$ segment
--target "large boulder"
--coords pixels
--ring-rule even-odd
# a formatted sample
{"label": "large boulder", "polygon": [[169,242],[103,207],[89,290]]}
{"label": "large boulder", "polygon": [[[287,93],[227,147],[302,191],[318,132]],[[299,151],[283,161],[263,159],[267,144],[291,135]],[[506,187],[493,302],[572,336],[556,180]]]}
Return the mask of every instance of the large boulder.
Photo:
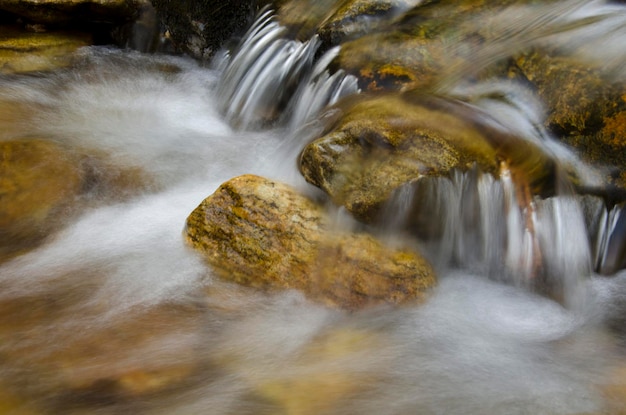
{"label": "large boulder", "polygon": [[488,127],[488,117],[459,102],[407,93],[354,98],[338,107],[340,115],[322,136],[306,146],[300,157],[300,168],[306,180],[327,192],[335,203],[344,206],[359,219],[366,222],[376,222],[383,207],[399,187],[417,184],[426,178],[450,178],[455,171],[467,171],[474,168],[497,177],[503,164],[518,173],[517,177],[538,191],[550,187],[553,171],[553,162],[538,148],[530,142]]}
{"label": "large boulder", "polygon": [[428,263],[414,251],[389,248],[370,235],[332,231],[329,218],[321,207],[289,186],[252,175],[246,175],[232,179],[224,184],[193,211],[187,220],[185,233],[188,243],[199,251],[220,277],[243,285],[264,289],[297,289],[305,293],[308,297],[328,305],[351,309],[383,303],[398,304],[416,301],[424,297],[425,292],[435,284],[434,272]]}

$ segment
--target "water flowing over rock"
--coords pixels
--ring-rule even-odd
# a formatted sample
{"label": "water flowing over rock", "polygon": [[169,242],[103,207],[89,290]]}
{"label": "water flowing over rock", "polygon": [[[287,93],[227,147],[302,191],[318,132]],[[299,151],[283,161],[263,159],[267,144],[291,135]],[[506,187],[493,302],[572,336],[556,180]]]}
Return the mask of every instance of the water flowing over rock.
{"label": "water flowing over rock", "polygon": [[[272,11],[260,8],[267,0],[247,3],[201,0],[182,6],[181,33],[162,33],[178,50],[151,54],[153,14],[133,51],[109,46],[110,38],[95,36],[92,43],[109,45],[81,47],[59,66],[0,75],[0,147],[24,145],[21,161],[0,162],[0,229],[6,212],[18,221],[49,204],[39,233],[0,239],[0,297],[0,413],[44,414],[379,415],[434,414],[459,415],[520,415],[623,414],[625,406],[626,194],[620,189],[626,28],[624,2],[607,0],[275,0]],[[1,11],[0,20],[24,31],[58,30],[51,24],[40,25]],[[257,5],[263,12],[244,34]],[[75,169],[56,174],[51,165]],[[207,15],[222,20],[208,28]],[[171,9],[183,3],[161,0]],[[23,184],[24,192],[5,192]]]}
{"label": "water flowing over rock", "polygon": [[626,86],[623,82],[616,82],[597,68],[570,56],[544,51],[525,54],[516,59],[515,66],[523,78],[535,87],[539,96],[546,105],[547,115],[545,124],[555,137],[576,148],[583,158],[602,169],[606,176],[606,186],[604,190],[610,194],[612,185],[626,190],[626,178],[623,173],[626,166],[625,151],[626,145]]}
{"label": "water flowing over rock", "polygon": [[338,120],[327,130],[326,134],[305,147],[300,158],[300,168],[307,180],[326,191],[337,204],[343,205],[360,219],[369,222],[375,221],[382,206],[396,189],[428,177],[450,177],[455,170],[466,171],[474,167],[497,176],[501,162],[537,167],[532,174],[524,179],[539,191],[550,183],[552,174],[550,159],[532,144],[489,128],[481,119],[485,114],[476,113],[461,103],[412,94],[402,96],[358,97],[339,108]]}
{"label": "water flowing over rock", "polygon": [[233,179],[225,183],[190,215],[187,221],[186,236],[188,242],[200,252],[222,278],[245,285],[263,289],[299,289],[309,297],[326,304],[351,309],[384,303],[401,304],[422,299],[426,291],[435,284],[434,274],[427,262],[414,252],[390,249],[369,235],[336,232],[331,230],[329,219],[320,207],[288,186],[257,177],[248,175]]}
{"label": "water flowing over rock", "polygon": [[293,129],[311,120],[321,109],[336,102],[343,97],[358,92],[355,78],[347,75],[341,70],[330,74],[327,67],[330,61],[337,55],[338,49],[332,49],[316,60],[316,55],[320,46],[320,39],[315,36],[303,42],[285,38],[286,29],[275,21],[274,11],[264,9],[257,18],[255,22],[243,37],[234,53],[222,56],[219,64],[223,69],[223,78],[220,87],[221,109],[233,125],[244,129],[275,124],[286,124]]}
{"label": "water flowing over rock", "polygon": [[59,217],[62,212],[73,204],[83,187],[84,173],[80,168],[77,158],[59,146],[49,141],[32,139],[28,140],[0,141],[0,261],[7,255],[38,243],[52,230],[59,227]]}

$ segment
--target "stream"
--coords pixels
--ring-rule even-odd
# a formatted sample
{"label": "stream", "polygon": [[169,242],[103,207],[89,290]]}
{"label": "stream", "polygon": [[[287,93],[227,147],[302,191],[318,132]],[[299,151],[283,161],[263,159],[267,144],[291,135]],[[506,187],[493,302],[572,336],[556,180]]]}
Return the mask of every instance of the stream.
{"label": "stream", "polygon": [[[507,264],[527,261],[525,236],[516,234],[514,213],[499,213],[493,202],[507,198],[508,184],[485,177],[460,175],[446,185],[435,185],[430,201],[450,224],[444,241],[429,251],[439,273],[439,284],[425,304],[411,307],[379,307],[353,313],[314,304],[297,291],[267,294],[221,282],[183,240],[186,216],[224,181],[242,174],[256,174],[293,185],[306,194],[320,194],[299,175],[296,159],[305,144],[322,132],[324,108],[359,90],[354,79],[343,73],[330,74],[326,68],[336,50],[314,61],[318,44],[282,40],[280,29],[258,21],[247,38],[257,49],[241,47],[238,55],[221,54],[207,67],[185,57],[153,55],[104,47],[81,48],[72,67],[35,75],[0,76],[0,101],[14,105],[9,122],[1,117],[0,140],[22,137],[53,141],[86,159],[94,178],[139,171],[128,185],[89,189],[65,215],[63,226],[43,243],[0,264],[0,414],[112,414],[319,415],[326,414],[395,415],[418,414],[583,414],[622,413],[626,408],[626,359],[620,322],[626,306],[626,271],[607,278],[592,272],[596,254],[588,243],[582,208],[570,194],[546,203],[535,220],[545,254],[551,255],[551,277],[566,286],[562,303],[527,289],[528,272]],[[462,200],[476,200],[480,234],[462,231]],[[520,130],[534,124],[509,108],[498,113]],[[506,232],[511,249],[504,253],[488,235]],[[280,122],[267,127],[258,117],[268,112],[281,112]],[[391,217],[402,214],[402,199],[398,197]],[[397,229],[391,222],[384,237],[392,240]],[[481,108],[499,112],[486,101]],[[270,108],[280,100],[288,108]]]}

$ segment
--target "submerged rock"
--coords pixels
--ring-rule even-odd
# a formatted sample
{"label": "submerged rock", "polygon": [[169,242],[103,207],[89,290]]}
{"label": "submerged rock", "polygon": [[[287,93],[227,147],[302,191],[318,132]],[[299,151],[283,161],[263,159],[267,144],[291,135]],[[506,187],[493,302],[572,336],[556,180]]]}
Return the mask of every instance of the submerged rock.
{"label": "submerged rock", "polygon": [[80,168],[80,163],[74,156],[55,143],[38,139],[0,142],[0,259],[9,254],[31,246],[42,240],[49,232],[58,227],[64,210],[70,207],[81,192],[83,187],[84,172]]}
{"label": "submerged rock", "polygon": [[427,291],[435,284],[434,272],[428,263],[415,252],[388,248],[370,235],[335,232],[331,229],[330,220],[321,207],[288,186],[255,176],[247,175],[235,178],[225,183],[212,195],[203,201],[188,217],[185,234],[188,243],[200,252],[221,278],[244,285],[262,289],[298,289],[313,299],[329,305],[352,309],[383,303],[400,304],[422,299]]}
{"label": "submerged rock", "polygon": [[369,97],[362,96],[345,103],[340,107],[341,115],[325,134],[305,147],[300,158],[300,168],[306,180],[327,192],[335,203],[344,206],[359,219],[368,222],[376,221],[382,207],[396,190],[402,186],[414,184],[425,178],[450,177],[455,170],[465,171],[475,168],[497,176],[503,161],[520,174],[520,178],[538,192],[549,185],[553,171],[552,163],[546,155],[529,142],[489,128],[483,119],[484,115],[459,102],[412,94]]}
{"label": "submerged rock", "polygon": [[53,70],[70,64],[72,55],[78,48],[92,44],[91,35],[83,33],[65,32],[58,31],[50,32],[30,32],[21,30],[13,26],[0,26],[0,74]]}
{"label": "submerged rock", "polygon": [[[143,171],[137,168],[121,168],[103,155],[95,156],[88,156],[76,148],[69,148],[48,139],[32,138],[0,140],[0,262],[12,256],[33,248],[46,239],[50,234],[64,226],[71,217],[95,201],[110,200],[123,200],[142,191],[146,191],[154,188],[151,178]],[[0,117],[0,128],[3,121]]]}
{"label": "submerged rock", "polygon": [[[154,306],[141,306],[116,315],[102,315],[103,304],[97,301],[87,302],[100,287],[101,275],[90,275],[88,269],[77,275],[66,275],[57,285],[68,285],[60,289],[0,300],[0,358],[7,361],[7,366],[23,381],[45,378],[46,382],[31,382],[20,391],[37,403],[39,396],[54,396],[54,400],[63,405],[87,405],[97,402],[111,402],[166,391],[187,380],[198,366],[198,350],[200,346],[202,309],[193,305],[165,303]],[[77,332],[73,330],[49,330],[50,326],[76,325],[76,314],[87,326]]]}

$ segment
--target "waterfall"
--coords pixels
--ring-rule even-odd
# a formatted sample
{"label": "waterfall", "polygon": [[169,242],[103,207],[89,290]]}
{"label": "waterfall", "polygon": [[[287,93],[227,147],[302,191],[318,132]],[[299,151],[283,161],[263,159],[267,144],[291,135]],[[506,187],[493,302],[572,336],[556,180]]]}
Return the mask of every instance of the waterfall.
{"label": "waterfall", "polygon": [[232,55],[227,52],[222,54],[217,65],[222,73],[222,79],[218,90],[221,110],[232,124],[240,128],[247,128],[275,123],[289,125],[293,128],[304,124],[325,107],[338,101],[341,97],[358,92],[357,79],[340,70],[331,75],[326,68],[338,52],[338,46],[329,50],[315,63],[315,57],[321,43],[317,35],[305,42],[301,42],[284,38],[286,29],[274,21],[273,11],[268,9],[261,12]]}

